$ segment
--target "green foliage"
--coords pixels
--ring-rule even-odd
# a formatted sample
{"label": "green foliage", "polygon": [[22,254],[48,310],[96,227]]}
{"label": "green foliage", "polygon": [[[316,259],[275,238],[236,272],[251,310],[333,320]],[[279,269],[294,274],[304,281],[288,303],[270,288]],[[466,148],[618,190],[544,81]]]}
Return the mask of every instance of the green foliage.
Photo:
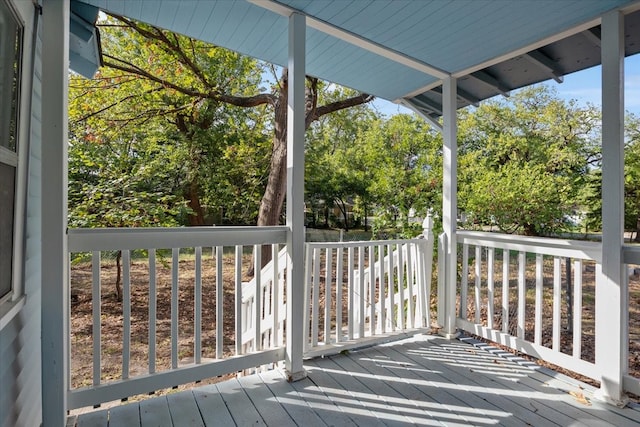
{"label": "green foliage", "polygon": [[567,218],[578,209],[579,193],[586,184],[591,166],[599,160],[598,111],[591,107],[581,109],[573,102],[567,102],[558,98],[555,92],[544,86],[523,89],[507,100],[485,102],[475,111],[462,113],[460,123],[459,206],[475,226],[494,224],[504,231],[538,235],[560,231],[567,227]]}
{"label": "green foliage", "polygon": [[[257,215],[257,201],[264,190],[270,138],[263,107],[254,109],[238,108],[207,96],[211,91],[232,93],[238,96],[251,96],[260,89],[262,65],[254,60],[215,46],[140,24],[123,25],[114,18],[108,18],[101,29],[103,49],[108,67],[102,67],[94,80],[87,80],[77,76],[70,76],[70,223],[81,226],[200,225],[215,218],[218,222],[253,223]],[[176,87],[188,87],[194,94],[185,94]]]}
{"label": "green foliage", "polygon": [[110,141],[88,139],[86,135],[72,134],[69,143],[69,223],[71,227],[117,227],[172,226],[181,223],[189,212],[183,199],[176,194],[176,187],[179,182],[179,172],[172,168],[170,160],[176,153],[171,149],[172,145],[162,144],[152,138],[137,138],[132,136],[126,140]]}
{"label": "green foliage", "polygon": [[466,208],[471,214],[467,219],[477,224],[495,224],[500,230],[511,233],[523,230],[532,234],[550,233],[562,229],[564,222],[564,216],[567,212],[566,203],[563,195],[572,192],[565,179],[559,179],[545,169],[543,165],[526,163],[521,165],[508,163],[496,169],[489,169],[483,174],[478,174],[475,180],[470,184],[468,194],[474,195],[466,200]]}
{"label": "green foliage", "polygon": [[383,224],[379,227],[393,226],[399,227],[403,234],[415,234],[415,230],[420,230],[420,225],[411,225],[410,220],[411,213],[422,218],[429,208],[437,208],[441,207],[442,171],[442,137],[422,120],[412,115],[398,114],[385,121],[377,121],[363,137],[363,143],[367,167],[373,172],[373,179],[368,188],[379,207],[378,215]]}
{"label": "green foliage", "polygon": [[[318,226],[322,215],[326,227],[332,222],[337,222],[344,228],[348,229],[355,224],[349,223],[348,210],[356,214],[356,220],[363,225],[371,200],[368,187],[373,175],[364,162],[361,136],[377,118],[376,114],[367,106],[362,105],[338,111],[324,116],[312,125],[307,133],[305,169],[305,200],[311,215],[311,223]],[[320,99],[327,102],[353,95],[353,91],[342,88],[325,88]],[[331,218],[334,206],[339,213],[338,218]]]}

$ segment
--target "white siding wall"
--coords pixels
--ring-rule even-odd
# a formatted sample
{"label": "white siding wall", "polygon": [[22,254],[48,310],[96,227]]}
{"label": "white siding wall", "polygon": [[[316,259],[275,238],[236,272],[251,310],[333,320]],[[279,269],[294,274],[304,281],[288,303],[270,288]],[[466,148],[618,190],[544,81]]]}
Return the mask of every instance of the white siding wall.
{"label": "white siding wall", "polygon": [[[25,238],[26,238],[23,275],[26,304],[20,313],[13,318],[7,326],[0,331],[0,427],[36,426],[41,424],[41,370],[40,349],[41,261],[41,226],[41,177],[40,173],[41,149],[41,86],[40,39],[37,43],[35,67],[31,67],[34,8],[32,1],[14,0],[15,6],[25,25],[23,74],[22,101],[24,105],[23,112],[29,105],[29,99],[31,94],[31,130],[22,128],[20,136],[24,142],[30,135],[29,146],[29,159],[27,187],[18,191],[27,192]],[[34,73],[33,88],[28,80],[32,69]],[[22,114],[22,120],[29,118],[27,114]],[[26,155],[26,145],[21,154]]]}

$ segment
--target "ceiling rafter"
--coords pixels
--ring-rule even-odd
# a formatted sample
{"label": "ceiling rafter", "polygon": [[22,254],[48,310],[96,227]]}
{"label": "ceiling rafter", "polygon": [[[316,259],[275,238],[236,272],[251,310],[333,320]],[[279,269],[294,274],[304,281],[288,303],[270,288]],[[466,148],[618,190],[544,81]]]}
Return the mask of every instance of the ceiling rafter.
{"label": "ceiling rafter", "polygon": [[557,66],[551,58],[538,49],[537,49],[522,55],[531,62],[545,71],[552,78],[558,83],[562,83],[564,79],[562,74],[557,68]]}
{"label": "ceiling rafter", "polygon": [[436,102],[428,98],[423,95],[418,95],[411,100],[414,104],[418,104],[419,107],[426,109],[438,115],[442,115],[442,106]]}
{"label": "ceiling rafter", "polygon": [[294,13],[299,13],[306,16],[307,26],[380,56],[437,78],[442,79],[449,76],[449,73],[436,67],[370,40],[339,27],[309,15],[307,15],[302,11],[295,9],[272,0],[247,0],[251,3],[263,8],[287,17]]}
{"label": "ceiling rafter", "polygon": [[493,88],[505,97],[510,97],[510,89],[508,88],[494,76],[485,71],[479,70],[468,75],[474,78]]}
{"label": "ceiling rafter", "polygon": [[[471,94],[458,86],[456,90],[458,99],[476,107],[480,106],[479,105],[480,99]],[[441,86],[434,88],[433,87],[432,91],[441,95],[442,93],[442,88]]]}
{"label": "ceiling rafter", "polygon": [[443,126],[436,118],[427,114],[419,108],[409,99],[401,99],[400,104],[411,110],[427,121],[436,129],[442,132]]}
{"label": "ceiling rafter", "polygon": [[581,34],[585,36],[593,45],[597,47],[601,47],[601,31],[600,27],[596,27],[589,29],[582,32]]}
{"label": "ceiling rafter", "polygon": [[491,60],[477,64],[472,67],[457,71],[451,75],[456,78],[466,76],[489,67],[511,59],[529,52],[532,50],[540,48],[581,32],[600,24],[600,19],[593,19],[567,30],[542,39],[534,43],[511,52],[491,59]]}

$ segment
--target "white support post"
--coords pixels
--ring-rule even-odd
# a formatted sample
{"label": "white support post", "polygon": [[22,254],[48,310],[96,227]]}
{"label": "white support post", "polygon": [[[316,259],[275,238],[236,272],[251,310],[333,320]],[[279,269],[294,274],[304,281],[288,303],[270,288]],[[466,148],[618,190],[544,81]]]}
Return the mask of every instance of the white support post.
{"label": "white support post", "polygon": [[290,261],[288,265],[287,282],[287,325],[285,366],[289,381],[299,380],[306,376],[303,366],[303,353],[304,285],[304,252],[305,248],[304,211],[304,149],[305,127],[305,53],[306,21],[304,15],[293,13],[289,18],[288,100],[287,125],[287,174],[286,217],[288,229],[287,240],[287,250]]}
{"label": "white support post", "polygon": [[601,386],[596,395],[600,399],[619,406],[626,401],[621,384],[627,361],[625,360],[627,344],[623,325],[627,321],[626,310],[628,309],[626,292],[623,288],[624,280],[624,267],[622,256],[624,213],[624,179],[623,175],[624,153],[624,18],[620,11],[612,11],[602,17],[602,42],[601,46],[602,66],[602,260],[601,273],[597,278],[595,309],[596,313],[595,336],[596,341],[595,360],[602,375]]}
{"label": "white support post", "polygon": [[70,9],[69,0],[49,0],[43,3],[42,18],[42,136],[42,206],[46,208],[42,216],[42,292],[41,323],[42,379],[42,405],[43,426],[61,426],[66,424],[69,354],[68,330],[69,302],[67,237],[67,127],[68,58]]}
{"label": "white support post", "polygon": [[456,79],[452,77],[444,78],[442,91],[443,103],[443,180],[443,231],[446,237],[445,266],[445,273],[444,282],[445,286],[444,309],[444,323],[441,332],[445,337],[452,338],[456,336],[456,328],[455,324],[457,249],[456,239],[457,217],[457,113],[456,104],[457,98]]}

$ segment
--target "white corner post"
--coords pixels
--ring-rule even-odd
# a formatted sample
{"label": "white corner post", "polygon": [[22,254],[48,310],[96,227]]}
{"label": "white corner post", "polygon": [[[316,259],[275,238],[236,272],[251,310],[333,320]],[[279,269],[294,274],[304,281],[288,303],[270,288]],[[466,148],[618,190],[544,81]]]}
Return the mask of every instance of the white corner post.
{"label": "white corner post", "polygon": [[66,424],[69,355],[67,321],[69,313],[69,304],[67,234],[67,150],[68,62],[70,5],[68,0],[47,0],[43,2],[42,19],[42,184],[42,275],[41,340],[42,362],[42,406],[43,426],[62,426]]}
{"label": "white corner post", "polygon": [[443,128],[442,132],[443,140],[443,230],[445,237],[444,254],[437,254],[445,257],[444,266],[444,323],[440,332],[444,337],[452,338],[456,336],[455,312],[457,277],[456,279],[457,259],[456,230],[457,226],[457,87],[456,79],[452,77],[446,77],[443,82],[442,96],[443,100]]}
{"label": "white corner post", "polygon": [[597,279],[595,305],[596,320],[595,329],[595,361],[602,375],[600,388],[596,394],[596,398],[617,405],[625,404],[625,397],[623,391],[623,376],[626,369],[627,339],[624,333],[628,309],[622,253],[624,225],[624,96],[624,16],[618,11],[614,11],[602,16],[602,42],[601,47],[602,67],[602,267]]}
{"label": "white corner post", "polygon": [[305,112],[305,55],[306,21],[304,15],[293,13],[289,18],[288,98],[287,125],[287,176],[286,219],[288,228],[287,239],[287,252],[289,260],[287,275],[287,321],[285,366],[289,380],[294,381],[305,377],[303,365],[304,317],[304,252],[305,248],[304,225],[304,180]]}

